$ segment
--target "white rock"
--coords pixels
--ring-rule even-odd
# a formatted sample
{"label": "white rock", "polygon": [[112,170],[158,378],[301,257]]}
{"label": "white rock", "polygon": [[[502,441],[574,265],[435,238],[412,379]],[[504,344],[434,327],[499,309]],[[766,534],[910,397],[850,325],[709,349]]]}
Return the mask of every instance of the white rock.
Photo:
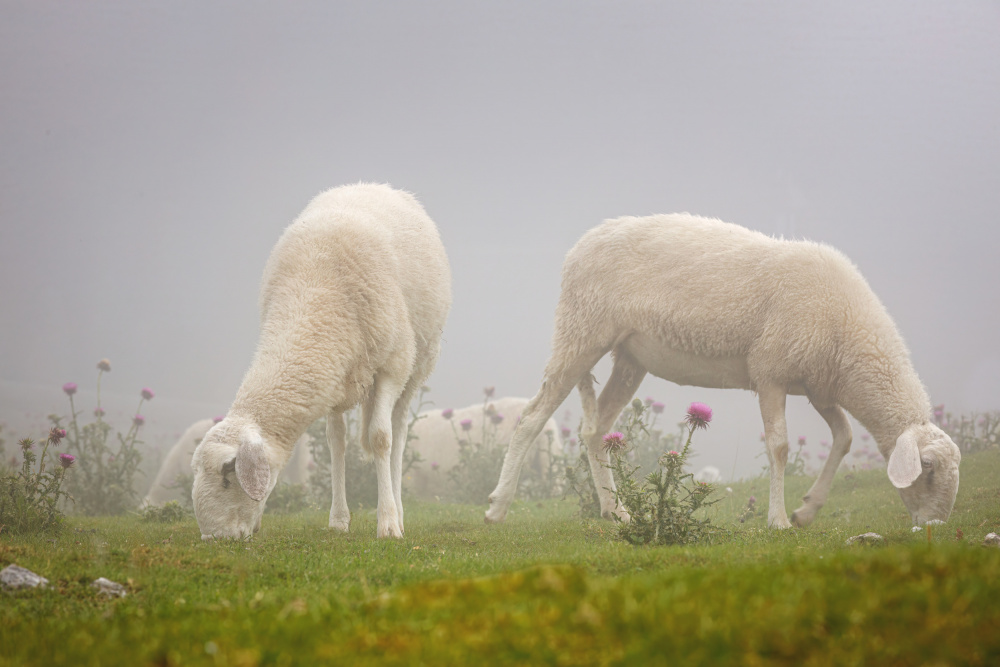
{"label": "white rock", "polygon": [[102,577],[101,577],[92,582],[91,586],[97,588],[99,594],[105,595],[110,598],[117,597],[125,597],[127,592],[122,585]]}
{"label": "white rock", "polygon": [[4,587],[12,589],[29,588],[40,587],[44,588],[49,583],[47,579],[36,574],[25,568],[15,565],[11,565],[0,571],[0,582]]}
{"label": "white rock", "polygon": [[851,537],[846,540],[846,544],[849,545],[856,543],[867,544],[874,544],[883,542],[884,538],[879,534],[872,532],[867,533]]}
{"label": "white rock", "polygon": [[925,529],[921,526],[914,526],[911,528],[911,532],[914,533],[920,532],[924,530]]}
{"label": "white rock", "polygon": [[985,546],[991,546],[1000,547],[1000,535],[991,532],[985,536],[984,543]]}

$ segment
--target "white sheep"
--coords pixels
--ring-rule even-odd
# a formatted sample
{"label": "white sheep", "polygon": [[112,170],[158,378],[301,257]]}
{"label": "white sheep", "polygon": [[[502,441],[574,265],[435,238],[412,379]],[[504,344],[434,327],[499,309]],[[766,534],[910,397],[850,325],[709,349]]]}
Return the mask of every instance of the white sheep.
{"label": "white sheep", "polygon": [[[497,444],[507,446],[528,400],[524,398],[504,397],[489,401],[488,406],[480,403],[452,411],[450,418],[442,416],[443,410],[430,410],[421,414],[413,429],[416,439],[408,445],[418,450],[424,461],[408,475],[407,490],[418,498],[430,499],[442,493],[442,484],[447,478],[448,471],[458,462],[459,448],[456,435],[482,442],[484,407],[503,417],[497,425],[488,424],[487,428]],[[548,437],[552,438],[551,451],[553,455],[562,453],[562,441],[557,423],[550,418],[532,444],[535,455],[528,464],[544,475],[548,469]],[[463,429],[462,422],[467,420],[468,431]]]}
{"label": "white sheep", "polygon": [[695,481],[710,483],[718,483],[721,479],[721,472],[717,467],[711,466],[705,466],[692,476]]}
{"label": "white sheep", "polygon": [[[191,460],[195,449],[215,422],[213,419],[202,419],[189,426],[172,447],[163,460],[155,478],[143,502],[143,506],[158,505],[171,501],[182,501],[182,488],[174,485],[179,477],[192,474]],[[294,452],[288,464],[280,473],[279,483],[300,484],[307,483],[309,474],[308,465],[310,459],[308,447],[312,439],[308,434],[303,434],[296,443]]]}
{"label": "white sheep", "polygon": [[[948,518],[958,490],[960,451],[948,436],[931,422],[930,401],[911,364],[907,348],[885,308],[850,261],[829,246],[805,241],[778,240],[730,223],[683,214],[611,219],[586,233],[568,254],[563,267],[561,296],[556,312],[552,352],[539,393],[531,400],[514,435],[485,521],[502,522],[512,501],[526,448],[575,385],[579,387],[585,410],[585,439],[603,514],[629,518],[614,500],[614,484],[600,440],[648,372],[681,385],[750,389],[758,394],[770,464],[769,526],[790,527],[784,504],[783,475],[788,453],[785,406],[786,394],[806,395],[833,431],[832,451],[820,475],[791,519],[799,526],[809,523],[825,501],[835,472],[850,446],[852,436],[845,409],[870,431],[887,461],[888,478],[898,489],[915,525]],[[610,350],[615,363],[598,401],[594,393],[591,368]]]}
{"label": "white sheep", "polygon": [[451,301],[449,264],[436,227],[414,196],[383,185],[360,184],[331,189],[315,197],[281,237],[267,261],[260,295],[261,331],[255,355],[225,419],[211,428],[193,454],[195,512],[204,539],[249,536],[259,528],[264,503],[292,452],[293,444],[314,420],[326,413],[333,487],[330,527],[347,531],[350,517],[345,495],[345,411],[361,403],[361,444],[374,459],[378,484],[377,536],[402,537],[401,471],[409,402],[434,367],[439,354],[441,334]]}

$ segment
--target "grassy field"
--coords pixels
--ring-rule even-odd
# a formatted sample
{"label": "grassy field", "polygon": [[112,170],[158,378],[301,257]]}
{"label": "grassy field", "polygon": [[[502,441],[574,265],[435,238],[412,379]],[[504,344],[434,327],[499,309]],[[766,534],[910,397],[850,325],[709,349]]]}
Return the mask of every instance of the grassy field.
{"label": "grassy field", "polygon": [[[481,507],[409,503],[404,540],[376,540],[373,513],[356,513],[349,536],[327,531],[323,512],[265,517],[263,531],[251,542],[202,544],[194,519],[171,524],[145,524],[137,518],[72,518],[59,538],[0,538],[0,567],[14,562],[49,578],[49,589],[0,594],[0,665],[93,665],[492,664],[728,664],[837,665],[1000,664],[1000,549],[981,547],[984,534],[1000,531],[1000,450],[965,457],[961,487],[952,520],[930,533],[912,533],[902,502],[881,471],[841,474],[819,519],[806,530],[770,531],[760,515],[740,524],[736,519],[751,493],[767,508],[765,479],[737,483],[712,510],[720,530],[709,543],[693,547],[635,548],[614,540],[611,522],[579,520],[572,502],[516,503],[504,525],[484,526]],[[128,597],[111,600],[98,597],[89,584],[100,575],[127,585]],[[845,546],[846,537],[869,531],[884,535],[884,546]],[[812,480],[790,477],[786,497],[791,510]]]}

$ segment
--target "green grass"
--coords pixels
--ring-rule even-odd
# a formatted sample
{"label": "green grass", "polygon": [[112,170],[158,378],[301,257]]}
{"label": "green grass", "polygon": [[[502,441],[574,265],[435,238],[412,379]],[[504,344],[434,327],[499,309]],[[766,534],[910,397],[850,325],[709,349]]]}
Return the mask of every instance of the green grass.
{"label": "green grass", "polygon": [[[900,497],[880,471],[838,476],[827,507],[807,530],[770,531],[760,515],[741,525],[734,520],[751,493],[767,508],[765,479],[733,484],[734,493],[712,508],[721,531],[707,544],[691,547],[636,548],[613,540],[614,524],[576,519],[572,502],[516,503],[504,525],[484,526],[481,507],[409,503],[405,540],[376,540],[372,513],[356,514],[349,536],[327,531],[325,513],[265,517],[263,531],[250,543],[202,543],[193,518],[171,524],[143,523],[137,518],[71,518],[59,538],[0,538],[0,567],[14,562],[49,578],[49,589],[0,594],[0,665],[86,665],[429,664],[664,664],[999,664],[1000,650],[1000,549],[980,547],[985,533],[1000,531],[1000,450],[965,457],[956,509],[947,525],[913,535]],[[129,596],[114,600],[99,598],[88,584],[100,575],[127,585]],[[887,538],[884,546],[845,546],[846,537],[871,530]],[[791,511],[812,479],[789,478],[786,499]]]}

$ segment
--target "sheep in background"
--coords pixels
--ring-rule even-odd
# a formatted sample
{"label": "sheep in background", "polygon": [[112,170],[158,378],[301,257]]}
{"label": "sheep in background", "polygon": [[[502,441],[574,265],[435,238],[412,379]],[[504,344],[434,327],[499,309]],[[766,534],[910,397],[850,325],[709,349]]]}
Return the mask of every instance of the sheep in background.
{"label": "sheep in background", "polygon": [[715,483],[721,481],[721,471],[717,468],[713,466],[705,466],[692,476],[695,481],[710,483]]}
{"label": "sheep in background", "polygon": [[[169,501],[187,502],[182,496],[184,489],[174,484],[179,477],[193,474],[191,462],[194,450],[215,422],[213,419],[202,419],[189,426],[172,447],[164,459],[150,488],[143,502],[143,506],[161,505]],[[309,444],[312,440],[307,434],[303,434],[295,446],[295,450],[289,463],[280,473],[278,481],[293,484],[303,484],[308,482]]]}
{"label": "sheep in background", "polygon": [[[484,403],[478,403],[467,407],[453,410],[448,418],[442,417],[442,410],[425,411],[414,425],[413,432],[417,439],[409,444],[422,455],[423,462],[408,475],[407,488],[414,496],[425,499],[431,499],[442,493],[442,482],[448,479],[447,473],[459,460],[459,446],[455,436],[456,430],[460,437],[470,437],[481,440],[483,427]],[[496,443],[506,446],[528,401],[523,398],[506,397],[488,401],[496,413],[503,416],[503,420],[495,426]],[[548,419],[542,431],[530,444],[535,454],[528,464],[544,474],[548,469],[548,433],[552,436],[551,454],[556,455],[562,453],[562,440],[555,419]],[[469,420],[469,430],[464,432],[462,425],[463,420]],[[431,468],[432,464],[436,464],[437,471]]]}
{"label": "sheep in background", "polygon": [[[503,520],[512,501],[525,451],[549,417],[577,384],[585,411],[584,436],[603,514],[630,518],[614,501],[614,484],[600,440],[648,372],[681,385],[748,389],[758,394],[770,467],[769,526],[784,528],[791,525],[785,511],[783,478],[788,452],[785,406],[786,394],[806,395],[834,433],[832,451],[822,471],[791,519],[799,526],[809,524],[825,501],[835,472],[850,447],[852,435],[845,409],[870,431],[887,461],[888,478],[898,489],[915,525],[949,518],[959,484],[960,449],[931,420],[931,405],[894,323],[855,266],[838,251],[818,243],[775,239],[730,223],[683,214],[611,219],[586,233],[568,254],[563,267],[561,296],[556,312],[552,352],[540,391],[526,407],[505,458],[503,469],[485,518],[488,523]],[[591,369],[610,350],[614,368],[598,400],[594,393]]]}
{"label": "sheep in background", "polygon": [[282,235],[267,261],[260,296],[261,332],[255,355],[225,419],[211,428],[193,453],[193,505],[203,538],[249,536],[259,529],[265,501],[292,453],[293,444],[312,422],[326,413],[333,491],[329,526],[347,531],[350,520],[344,489],[345,411],[361,403],[361,444],[374,459],[378,484],[377,536],[402,537],[401,471],[409,402],[434,367],[439,354],[441,333],[451,302],[449,264],[435,226],[415,197],[385,185],[361,184],[331,189],[315,197]]}

